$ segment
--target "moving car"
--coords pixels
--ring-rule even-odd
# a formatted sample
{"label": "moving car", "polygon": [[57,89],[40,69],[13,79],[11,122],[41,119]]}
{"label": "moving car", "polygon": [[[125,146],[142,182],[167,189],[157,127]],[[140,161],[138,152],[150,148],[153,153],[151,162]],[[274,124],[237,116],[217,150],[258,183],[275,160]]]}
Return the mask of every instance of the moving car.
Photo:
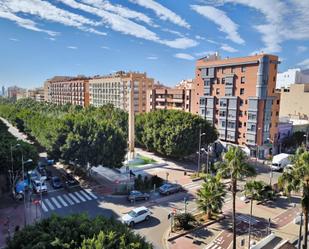
{"label": "moving car", "polygon": [[140,200],[148,200],[150,197],[151,196],[147,193],[143,193],[139,191],[134,190],[130,192],[127,198],[128,198],[128,200],[132,202]]}
{"label": "moving car", "polygon": [[61,188],[63,186],[61,181],[59,177],[55,176],[53,178],[52,176],[51,183],[52,187],[55,189]]}
{"label": "moving car", "polygon": [[46,193],[47,191],[47,187],[45,183],[45,181],[34,179],[35,180],[31,180],[31,182],[33,189],[36,193]]}
{"label": "moving car", "polygon": [[271,168],[272,170],[279,171],[283,169],[289,164],[290,164],[290,154],[282,153],[274,156],[273,156]]}
{"label": "moving car", "polygon": [[139,207],[132,210],[128,213],[123,216],[122,218],[122,222],[132,227],[137,223],[147,220],[151,219],[150,218],[151,213],[149,209],[143,206],[141,207]]}
{"label": "moving car", "polygon": [[167,195],[181,191],[182,189],[181,185],[177,184],[175,184],[167,183],[163,185],[159,188],[159,192],[162,194]]}

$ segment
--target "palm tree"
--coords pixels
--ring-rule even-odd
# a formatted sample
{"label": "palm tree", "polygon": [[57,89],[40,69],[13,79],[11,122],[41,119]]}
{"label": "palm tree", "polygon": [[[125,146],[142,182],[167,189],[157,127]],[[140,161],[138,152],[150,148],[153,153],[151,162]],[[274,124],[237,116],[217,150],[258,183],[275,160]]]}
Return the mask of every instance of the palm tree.
{"label": "palm tree", "polygon": [[236,202],[237,182],[244,177],[248,176],[252,176],[256,174],[254,167],[247,163],[247,158],[246,154],[242,151],[240,147],[230,146],[228,150],[223,157],[223,162],[218,162],[216,168],[218,168],[218,173],[224,175],[229,175],[231,179],[232,204],[233,204],[232,212],[233,224],[233,249],[236,249]]}
{"label": "palm tree", "polygon": [[253,201],[256,200],[262,200],[263,198],[263,192],[265,185],[266,184],[262,181],[251,180],[253,181],[246,182],[244,189],[244,194],[250,198],[250,212],[249,229],[248,248],[250,248],[251,236],[251,225],[252,215]]}
{"label": "palm tree", "polygon": [[308,231],[308,223],[309,201],[309,152],[304,149],[306,148],[299,148],[296,153],[292,158],[293,168],[289,171],[284,172],[280,177],[278,181],[279,187],[283,188],[285,193],[290,196],[292,191],[302,191],[302,197],[301,202],[302,210],[304,217],[304,240],[303,249],[307,248],[308,241],[307,237]]}
{"label": "palm tree", "polygon": [[221,179],[220,175],[215,176],[207,175],[204,179],[204,183],[203,183],[201,188],[197,191],[197,204],[199,209],[205,213],[207,213],[208,218],[210,219],[212,215],[213,212],[218,213],[222,208],[224,202],[224,198],[226,194],[225,190],[224,185],[221,181]]}

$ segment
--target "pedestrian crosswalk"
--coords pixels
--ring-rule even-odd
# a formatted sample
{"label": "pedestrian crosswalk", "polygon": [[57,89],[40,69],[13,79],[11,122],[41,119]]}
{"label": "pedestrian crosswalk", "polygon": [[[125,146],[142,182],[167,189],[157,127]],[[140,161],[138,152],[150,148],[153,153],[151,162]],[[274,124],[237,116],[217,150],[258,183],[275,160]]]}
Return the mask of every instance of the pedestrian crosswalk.
{"label": "pedestrian crosswalk", "polygon": [[221,249],[223,248],[219,245],[213,242],[212,243],[205,247],[205,249]]}
{"label": "pedestrian crosswalk", "polygon": [[54,211],[54,210],[74,205],[88,201],[95,200],[99,198],[89,189],[82,189],[82,190],[74,192],[62,194],[62,195],[55,196],[53,197],[45,198],[42,203],[42,210],[45,212]]}
{"label": "pedestrian crosswalk", "polygon": [[203,181],[197,181],[195,182],[191,182],[183,185],[183,188],[189,190],[194,189],[198,189],[200,188]]}

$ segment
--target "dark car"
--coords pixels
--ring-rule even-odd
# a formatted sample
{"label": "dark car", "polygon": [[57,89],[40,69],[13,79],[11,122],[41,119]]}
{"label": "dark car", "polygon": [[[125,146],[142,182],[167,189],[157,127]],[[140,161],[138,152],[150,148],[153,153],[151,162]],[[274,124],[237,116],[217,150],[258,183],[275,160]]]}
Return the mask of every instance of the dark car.
{"label": "dark car", "polygon": [[148,200],[150,197],[151,196],[147,193],[143,193],[139,191],[134,190],[130,192],[127,198],[128,198],[129,201],[134,202],[132,201],[144,200]]}
{"label": "dark car", "polygon": [[159,192],[162,194],[167,195],[181,191],[182,189],[181,185],[177,184],[175,184],[167,183],[163,185],[159,188]]}
{"label": "dark car", "polygon": [[61,181],[59,177],[55,176],[51,178],[51,184],[53,188],[57,189],[62,187],[63,186]]}
{"label": "dark car", "polygon": [[69,186],[74,186],[79,184],[79,182],[74,178],[72,174],[68,173],[66,173],[65,176],[66,184]]}

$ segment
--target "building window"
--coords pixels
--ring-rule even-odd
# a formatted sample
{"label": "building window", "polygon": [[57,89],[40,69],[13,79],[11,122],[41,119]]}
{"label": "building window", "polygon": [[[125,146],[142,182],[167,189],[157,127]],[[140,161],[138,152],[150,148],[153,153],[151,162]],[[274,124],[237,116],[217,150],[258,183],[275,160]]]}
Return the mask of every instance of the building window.
{"label": "building window", "polygon": [[232,65],[231,69],[231,73],[234,73],[234,67]]}
{"label": "building window", "polygon": [[220,93],[220,89],[218,88],[216,88],[216,94],[219,95]]}
{"label": "building window", "polygon": [[242,117],[243,115],[243,111],[239,111],[239,116]]}
{"label": "building window", "polygon": [[241,77],[241,84],[244,84],[245,82],[245,77],[243,77],[245,76]]}
{"label": "building window", "polygon": [[242,128],[242,122],[239,122],[239,128]]}
{"label": "building window", "polygon": [[243,101],[244,100],[240,99],[239,104],[241,106],[243,106]]}
{"label": "building window", "polygon": [[220,84],[220,78],[217,78],[217,84]]}
{"label": "building window", "polygon": [[273,79],[274,82],[276,82],[276,76],[274,76]]}
{"label": "building window", "polygon": [[240,91],[240,95],[243,95],[244,93],[244,88],[241,88]]}
{"label": "building window", "polygon": [[280,100],[277,100],[277,105],[281,104],[280,103]]}
{"label": "building window", "polygon": [[225,72],[225,68],[223,66],[222,68],[222,74],[226,73]]}
{"label": "building window", "polygon": [[246,66],[242,66],[241,68],[241,72],[246,72]]}
{"label": "building window", "polygon": [[245,128],[246,126],[246,122],[245,121],[243,125],[244,125]]}
{"label": "building window", "polygon": [[246,99],[245,102],[246,106],[248,102]]}
{"label": "building window", "polygon": [[276,116],[279,116],[279,111],[276,111]]}

